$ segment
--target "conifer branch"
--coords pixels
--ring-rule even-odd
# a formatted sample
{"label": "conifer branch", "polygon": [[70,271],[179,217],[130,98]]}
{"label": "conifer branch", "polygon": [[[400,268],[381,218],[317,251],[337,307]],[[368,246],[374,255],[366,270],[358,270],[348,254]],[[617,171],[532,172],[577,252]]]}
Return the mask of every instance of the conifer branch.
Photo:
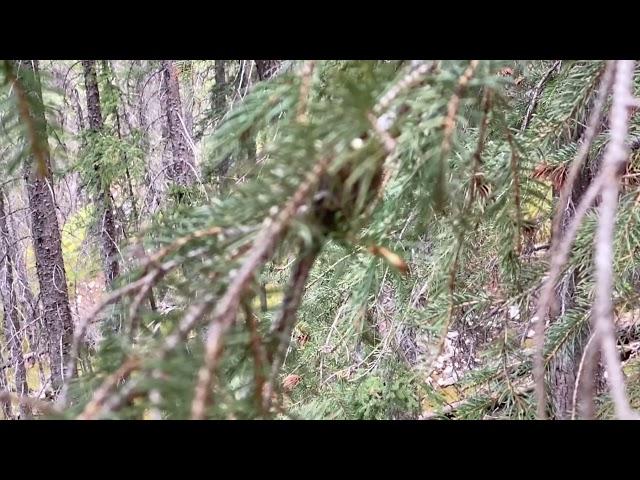
{"label": "conifer branch", "polygon": [[275,381],[280,370],[287,350],[289,346],[292,331],[296,321],[296,313],[299,308],[308,278],[312,267],[320,250],[320,245],[316,245],[310,247],[308,251],[301,256],[293,270],[286,292],[279,315],[272,327],[271,334],[275,343],[275,348],[270,354],[271,369],[269,378],[265,386],[264,400],[266,412],[270,408]]}
{"label": "conifer branch", "polygon": [[206,343],[205,361],[199,372],[192,407],[192,419],[204,419],[209,398],[213,376],[223,344],[223,336],[233,323],[236,316],[239,304],[255,273],[271,256],[276,245],[301,207],[307,202],[331,163],[332,157],[326,156],[321,158],[291,198],[275,217],[267,219],[262,230],[256,239],[243,264],[232,279],[224,295],[217,304],[211,321]]}
{"label": "conifer branch", "polygon": [[308,99],[310,92],[316,61],[311,60],[305,62],[300,73],[301,79],[300,90],[300,94],[296,119],[300,124],[308,124]]}
{"label": "conifer branch", "polygon": [[453,96],[450,99],[447,106],[447,114],[443,123],[444,131],[442,145],[442,159],[446,158],[451,148],[451,140],[456,124],[456,118],[462,96],[464,93],[479,64],[479,60],[472,60],[467,68],[459,79],[456,89]]}
{"label": "conifer branch", "polygon": [[37,172],[38,176],[42,178],[47,177],[48,165],[48,146],[42,140],[42,136],[38,128],[26,90],[14,71],[12,63],[6,59],[3,63],[6,77],[15,92],[19,116],[27,131],[31,151],[36,160]]}
{"label": "conifer branch", "polygon": [[258,331],[258,318],[253,312],[248,304],[244,302],[244,310],[246,323],[250,334],[250,347],[253,359],[254,375],[256,405],[263,415],[268,412],[268,408],[265,408],[265,402],[263,401],[264,389],[266,382],[264,371],[267,360],[266,353]]}
{"label": "conifer branch", "polygon": [[109,397],[111,392],[121,381],[126,380],[131,373],[139,368],[140,364],[140,360],[135,357],[131,357],[115,372],[107,377],[98,390],[96,390],[92,399],[85,407],[83,411],[77,418],[79,420],[91,420],[95,418],[97,414],[101,412],[102,406]]}

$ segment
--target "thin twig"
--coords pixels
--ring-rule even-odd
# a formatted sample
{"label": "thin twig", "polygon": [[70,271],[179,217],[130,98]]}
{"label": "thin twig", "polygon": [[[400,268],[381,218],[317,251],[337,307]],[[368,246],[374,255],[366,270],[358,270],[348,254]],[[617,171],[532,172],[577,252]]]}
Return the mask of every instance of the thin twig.
{"label": "thin twig", "polygon": [[592,182],[583,195],[575,211],[574,215],[561,240],[556,251],[551,255],[549,272],[542,287],[535,315],[536,320],[534,338],[536,345],[533,374],[536,386],[537,408],[537,415],[540,420],[546,418],[546,399],[544,379],[545,367],[544,351],[545,321],[556,283],[569,256],[573,242],[584,217],[600,192],[602,184],[602,177],[601,172]]}
{"label": "thin twig", "polygon": [[392,103],[399,95],[422,82],[437,66],[437,62],[430,62],[428,63],[420,61],[419,65],[413,68],[387,91],[375,106],[373,110],[376,115],[380,115],[390,107]]}
{"label": "thin twig", "polygon": [[604,156],[602,165],[603,181],[598,226],[595,239],[594,256],[596,291],[592,318],[595,330],[599,339],[608,377],[607,378],[617,417],[621,419],[640,419],[639,415],[632,409],[627,398],[623,372],[618,351],[616,347],[617,342],[613,317],[613,255],[615,220],[618,201],[620,175],[628,158],[628,148],[625,143],[628,131],[629,109],[634,103],[633,90],[634,61],[617,61],[613,90],[613,99],[610,122],[610,141]]}
{"label": "thin twig", "polygon": [[[594,198],[588,198],[588,206],[584,201],[587,194],[583,195],[580,203],[585,209],[578,207],[572,221],[575,231],[565,233],[564,238],[561,239],[560,224],[576,179],[589,152],[603,115],[603,110],[613,77],[614,64],[610,63],[606,67],[587,127],[580,143],[580,147],[572,163],[566,180],[561,190],[555,214],[553,218],[550,252],[551,260],[550,272],[539,299],[536,314],[538,321],[535,331],[536,345],[536,352],[534,374],[536,378],[536,391],[538,406],[538,418],[546,418],[546,402],[544,382],[544,327],[549,306],[552,300],[553,288],[567,257],[579,223],[575,221],[579,210],[584,214],[599,192],[590,188],[589,194]],[[560,253],[561,245],[568,250]],[[592,186],[597,183],[593,181]],[[569,242],[566,241],[569,236]]]}
{"label": "thin twig", "polygon": [[601,124],[604,112],[605,103],[611,88],[615,66],[615,61],[609,61],[603,74],[593,108],[588,120],[587,126],[581,139],[578,151],[570,166],[569,171],[561,189],[558,200],[554,217],[553,217],[551,238],[553,251],[554,244],[559,241],[561,222],[564,213],[575,182],[590,151],[594,139]]}
{"label": "thin twig", "polygon": [[532,97],[529,104],[524,118],[521,126],[520,131],[524,131],[528,126],[532,117],[540,95],[545,84],[549,79],[553,72],[557,70],[562,61],[558,60],[549,68],[545,74],[540,80],[533,90]]}
{"label": "thin twig", "polygon": [[459,78],[456,89],[453,95],[450,99],[447,106],[447,114],[443,123],[444,131],[442,145],[442,156],[443,162],[450,150],[451,146],[451,140],[456,124],[456,117],[462,96],[475,72],[479,64],[479,60],[472,60],[467,68]]}

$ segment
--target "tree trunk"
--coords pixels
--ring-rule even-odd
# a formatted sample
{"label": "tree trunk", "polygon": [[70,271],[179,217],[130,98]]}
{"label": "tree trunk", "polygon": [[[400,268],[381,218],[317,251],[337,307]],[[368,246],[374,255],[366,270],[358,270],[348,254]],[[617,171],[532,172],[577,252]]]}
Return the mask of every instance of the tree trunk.
{"label": "tree trunk", "polygon": [[182,186],[191,185],[195,179],[195,166],[194,155],[189,145],[189,141],[185,134],[186,125],[184,120],[180,96],[178,73],[174,62],[170,60],[162,60],[162,86],[163,94],[162,98],[166,137],[168,138],[172,153],[172,163],[167,166],[167,173],[170,180]]}
{"label": "tree trunk", "polygon": [[266,80],[272,77],[277,71],[280,65],[281,61],[279,60],[255,60],[256,70],[257,70],[258,78],[261,81]]}
{"label": "tree trunk", "polygon": [[75,87],[70,89],[71,97],[74,105],[76,120],[76,125],[78,133],[84,131],[85,127],[84,117],[80,101],[80,98],[77,90]]}
{"label": "tree trunk", "polygon": [[37,153],[41,158],[36,158],[36,146],[32,145],[32,154],[25,164],[24,175],[31,214],[32,237],[44,319],[48,337],[48,349],[51,371],[51,382],[54,393],[59,390],[67,374],[64,367],[67,363],[73,334],[73,324],[69,302],[65,268],[62,254],[60,229],[56,213],[50,155],[48,145],[48,135],[37,60],[22,60],[18,69],[18,79],[31,99],[28,109],[33,125],[33,140],[38,142]]}
{"label": "tree trunk", "polygon": [[[216,88],[213,92],[212,104],[212,108],[218,120],[219,123],[225,113],[227,105],[226,92],[227,87],[226,74],[226,62],[223,60],[215,60],[215,84]],[[222,185],[225,183],[224,178],[228,173],[232,162],[232,157],[229,155],[221,161],[214,171],[214,173],[219,179],[219,184]]]}
{"label": "tree trunk", "polygon": [[194,86],[193,65],[193,61],[184,62],[185,68],[186,79],[185,83],[183,107],[184,111],[184,121],[187,133],[193,139],[193,127],[194,95]]}
{"label": "tree trunk", "polygon": [[226,65],[224,60],[216,60],[215,63],[215,94],[212,100],[213,107],[215,112],[221,114],[225,110],[226,104],[226,96],[225,92],[226,86]]}
{"label": "tree trunk", "polygon": [[[574,341],[565,343],[556,354],[551,362],[549,373],[550,377],[551,403],[554,418],[559,420],[570,419],[573,411],[573,394],[580,362],[590,332],[589,323],[586,321],[585,328],[575,336]],[[566,312],[575,306],[575,289],[581,277],[581,272],[576,270],[560,281],[556,296],[556,306],[552,321],[560,321]],[[561,222],[561,229],[563,233],[573,218],[575,206],[579,203],[582,195],[588,186],[593,176],[587,164],[575,182],[569,204],[565,210]]]}
{"label": "tree trunk", "polygon": [[[101,170],[100,159],[93,164],[98,185],[95,202],[98,214],[101,254],[106,285],[108,289],[119,274],[118,251],[116,240],[116,228],[109,185],[101,176]],[[90,129],[95,136],[102,131],[103,122],[97,78],[95,60],[83,60],[85,86],[86,90],[87,106],[88,117]]]}
{"label": "tree trunk", "polygon": [[[21,341],[23,337],[20,326],[18,306],[16,296],[14,279],[15,263],[15,250],[9,234],[3,191],[0,188],[0,259],[0,297],[3,303],[4,337],[10,352],[10,364],[14,369],[15,392],[21,396],[28,396],[29,392],[27,381]],[[29,409],[23,403],[20,407],[20,418],[27,418],[30,414]]]}
{"label": "tree trunk", "polygon": [[[4,420],[8,420],[12,418],[12,412],[11,403],[7,400],[0,400],[0,412],[2,412],[3,418]],[[2,354],[0,350],[0,390],[8,390],[7,386],[7,382],[5,372],[5,362]]]}

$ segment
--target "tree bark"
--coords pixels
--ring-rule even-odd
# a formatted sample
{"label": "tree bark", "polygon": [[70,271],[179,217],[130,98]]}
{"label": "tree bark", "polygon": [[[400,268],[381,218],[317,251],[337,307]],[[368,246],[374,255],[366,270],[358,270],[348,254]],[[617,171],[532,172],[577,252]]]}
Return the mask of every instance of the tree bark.
{"label": "tree bark", "polygon": [[[551,404],[554,418],[559,420],[570,419],[573,411],[573,396],[580,360],[590,333],[588,321],[584,329],[576,335],[574,341],[565,343],[556,354],[550,364],[549,373],[549,379],[551,392]],[[581,272],[576,270],[561,281],[556,291],[556,307],[550,312],[552,321],[559,321],[564,314],[575,306],[575,289],[581,278]],[[561,230],[563,233],[572,220],[574,213],[574,206],[578,204],[582,195],[592,180],[593,173],[587,164],[575,182],[571,196],[571,201],[563,213]]]}
{"label": "tree bark", "polygon": [[189,145],[189,141],[185,134],[186,125],[184,119],[180,96],[178,73],[174,62],[170,60],[162,60],[162,96],[165,130],[172,152],[172,163],[167,166],[167,174],[171,181],[183,186],[192,185],[195,179],[195,164],[194,155]]}
{"label": "tree bark", "polygon": [[[99,232],[102,260],[106,286],[109,288],[119,273],[118,252],[115,220],[112,205],[113,203],[109,185],[101,175],[101,162],[99,158],[94,164],[94,168],[98,185],[95,199],[96,211],[98,212]],[[90,130],[95,135],[103,130],[103,122],[99,91],[97,80],[95,60],[82,60],[86,92],[88,117]]]}
{"label": "tree bark", "polygon": [[39,143],[37,152],[43,161],[41,166],[36,156],[36,148],[32,144],[32,154],[25,164],[24,175],[31,214],[32,237],[44,319],[48,338],[48,350],[51,372],[51,383],[55,394],[61,387],[65,377],[69,374],[65,370],[70,350],[73,333],[73,325],[69,301],[65,268],[62,254],[60,229],[56,213],[50,155],[49,151],[47,127],[37,60],[21,60],[19,64],[17,77],[30,99],[28,112],[34,126],[33,139]]}
{"label": "tree bark", "polygon": [[215,60],[215,94],[212,101],[215,113],[222,113],[226,106],[226,97],[225,93],[226,83],[226,62],[223,60]]}
{"label": "tree bark", "polygon": [[255,60],[256,70],[257,70],[258,78],[261,81],[266,80],[272,77],[277,71],[280,65],[281,61],[279,60]]}
{"label": "tree bark", "polygon": [[[226,77],[226,62],[223,60],[215,60],[215,85],[216,87],[213,93],[212,106],[216,116],[221,119],[224,115],[227,106],[226,93],[227,82]],[[231,156],[226,156],[216,168],[214,172],[216,176],[221,177],[219,180],[220,184],[225,184],[223,177],[227,175],[231,166],[232,160]]]}
{"label": "tree bark", "polygon": [[[21,341],[23,337],[20,326],[19,314],[14,282],[15,260],[15,252],[7,224],[7,217],[4,202],[4,193],[0,188],[0,259],[0,297],[3,303],[4,337],[10,352],[10,364],[14,370],[14,376],[15,392],[21,396],[28,396],[29,392],[23,355]],[[23,404],[20,407],[20,415],[23,419],[31,415],[27,405]]]}

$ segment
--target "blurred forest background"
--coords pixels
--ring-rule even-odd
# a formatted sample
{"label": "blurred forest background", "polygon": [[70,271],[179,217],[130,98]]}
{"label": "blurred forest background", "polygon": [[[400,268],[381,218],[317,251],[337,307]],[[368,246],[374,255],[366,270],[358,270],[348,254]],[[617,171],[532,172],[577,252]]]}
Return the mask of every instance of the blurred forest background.
{"label": "blurred forest background", "polygon": [[640,402],[640,181],[640,121],[638,117],[640,78],[635,61],[502,61],[68,60],[5,60],[0,67],[0,418],[15,419],[635,419]]}

